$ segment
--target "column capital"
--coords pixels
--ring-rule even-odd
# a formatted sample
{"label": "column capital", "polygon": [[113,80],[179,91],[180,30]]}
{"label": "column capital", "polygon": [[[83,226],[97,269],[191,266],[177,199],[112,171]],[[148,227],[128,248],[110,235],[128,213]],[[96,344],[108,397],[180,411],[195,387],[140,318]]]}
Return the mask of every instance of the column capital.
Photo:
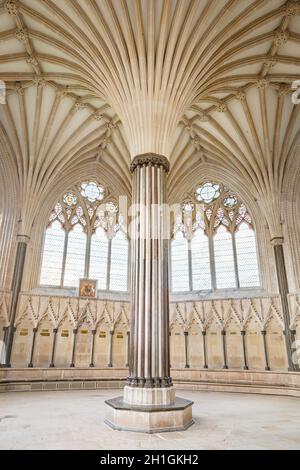
{"label": "column capital", "polygon": [[168,173],[170,169],[170,165],[169,160],[165,157],[164,156],[152,153],[147,153],[145,154],[137,155],[132,161],[130,165],[130,169],[131,173],[133,173],[137,167],[148,166],[162,166],[165,170]]}
{"label": "column capital", "polygon": [[18,234],[17,233],[16,239],[17,237],[17,242],[19,243],[23,243],[28,244],[30,240],[30,237],[28,235]]}
{"label": "column capital", "polygon": [[273,247],[275,246],[282,245],[284,242],[284,238],[282,237],[275,237],[273,238],[272,238],[270,242]]}

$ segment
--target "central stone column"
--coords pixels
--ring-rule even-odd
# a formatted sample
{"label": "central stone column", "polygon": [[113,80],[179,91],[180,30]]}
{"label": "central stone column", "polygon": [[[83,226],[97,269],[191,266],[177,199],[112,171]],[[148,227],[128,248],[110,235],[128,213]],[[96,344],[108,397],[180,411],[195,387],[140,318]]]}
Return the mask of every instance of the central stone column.
{"label": "central stone column", "polygon": [[132,237],[132,301],[131,305],[132,311],[130,362],[130,375],[124,393],[124,400],[130,403],[139,403],[145,405],[174,403],[175,397],[170,375],[169,346],[169,331],[168,327],[169,319],[168,270],[168,224],[164,216],[163,210],[166,203],[166,175],[169,170],[169,163],[166,158],[151,154],[136,157],[131,164],[131,171],[133,175],[133,210],[136,216],[133,221],[131,239]]}
{"label": "central stone column", "polygon": [[107,401],[109,411],[106,423],[115,429],[120,429],[153,433],[166,431],[185,430],[192,424],[192,402],[176,397],[170,374],[169,341],[168,245],[169,232],[168,215],[166,209],[166,176],[169,170],[169,162],[165,157],[154,154],[146,154],[135,157],[130,168],[133,175],[133,217],[131,236],[131,283],[132,301],[130,359],[129,375],[123,397]]}

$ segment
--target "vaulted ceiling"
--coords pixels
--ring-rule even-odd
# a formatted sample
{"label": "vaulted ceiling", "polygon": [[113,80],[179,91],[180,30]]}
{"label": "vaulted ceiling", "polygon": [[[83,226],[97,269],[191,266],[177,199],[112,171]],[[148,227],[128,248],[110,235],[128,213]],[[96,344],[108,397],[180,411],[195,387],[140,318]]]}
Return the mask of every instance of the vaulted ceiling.
{"label": "vaulted ceiling", "polygon": [[49,184],[59,176],[73,171],[80,165],[100,162],[120,179],[126,190],[130,191],[131,179],[128,167],[132,157],[144,151],[162,153],[170,159],[169,189],[174,191],[179,182],[199,165],[215,164],[237,173],[250,185],[254,196],[261,195],[276,207],[278,201],[274,194],[280,194],[286,169],[291,159],[300,157],[295,151],[300,135],[300,106],[292,103],[292,82],[300,78],[300,1],[269,0],[1,0],[0,5],[0,78],[5,81],[7,90],[7,105],[0,105],[0,150],[16,169],[23,202],[45,192]]}

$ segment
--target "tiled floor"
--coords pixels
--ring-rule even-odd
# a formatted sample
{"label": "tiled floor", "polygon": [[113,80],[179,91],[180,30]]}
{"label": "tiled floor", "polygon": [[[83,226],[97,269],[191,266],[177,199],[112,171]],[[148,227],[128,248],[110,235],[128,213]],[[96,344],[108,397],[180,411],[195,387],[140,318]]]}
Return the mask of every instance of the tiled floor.
{"label": "tiled floor", "polygon": [[98,391],[36,392],[0,394],[0,449],[148,449],[300,449],[300,400],[296,398],[210,392],[178,391],[178,395],[193,400],[195,404],[193,410],[195,423],[188,431],[181,433],[165,433],[153,435],[113,431],[104,424],[105,408],[104,400],[121,394],[116,390],[102,390]]}

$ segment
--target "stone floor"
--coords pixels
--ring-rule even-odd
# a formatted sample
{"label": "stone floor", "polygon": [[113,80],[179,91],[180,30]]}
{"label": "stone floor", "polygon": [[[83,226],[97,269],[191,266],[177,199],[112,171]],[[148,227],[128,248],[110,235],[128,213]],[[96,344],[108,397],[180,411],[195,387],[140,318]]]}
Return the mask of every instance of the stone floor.
{"label": "stone floor", "polygon": [[103,449],[107,450],[118,449],[241,449],[300,449],[300,402],[298,398],[209,392],[178,391],[178,395],[195,401],[193,412],[195,423],[187,432],[164,433],[153,435],[113,431],[103,423],[105,412],[104,400],[118,395],[121,391],[111,390],[99,391],[40,392],[0,394],[0,449]]}

